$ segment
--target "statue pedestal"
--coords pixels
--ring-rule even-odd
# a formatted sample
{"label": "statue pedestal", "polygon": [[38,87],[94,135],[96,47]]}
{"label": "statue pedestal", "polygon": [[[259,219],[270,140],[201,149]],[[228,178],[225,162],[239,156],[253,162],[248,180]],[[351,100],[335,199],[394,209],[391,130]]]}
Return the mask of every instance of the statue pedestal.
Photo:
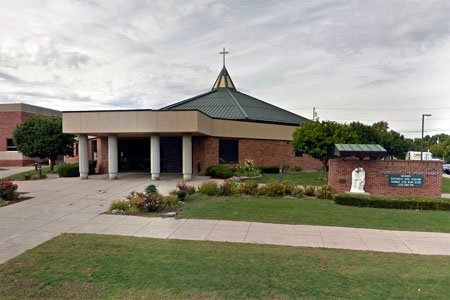
{"label": "statue pedestal", "polygon": [[350,192],[348,191],[344,193],[348,194],[363,195],[371,195],[370,193],[366,192]]}

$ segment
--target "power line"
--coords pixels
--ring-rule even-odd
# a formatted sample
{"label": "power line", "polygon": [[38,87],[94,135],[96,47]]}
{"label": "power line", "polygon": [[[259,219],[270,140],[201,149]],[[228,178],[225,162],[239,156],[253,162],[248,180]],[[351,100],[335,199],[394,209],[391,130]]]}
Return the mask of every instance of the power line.
{"label": "power line", "polygon": [[[399,111],[414,111],[435,110],[450,110],[450,107],[440,107],[418,108],[360,108],[362,109],[356,108],[351,108],[337,107],[333,108],[329,107],[316,107],[318,106],[314,107],[317,109],[326,110],[338,110],[359,111],[394,111],[392,110]],[[312,108],[310,107],[291,107],[286,109],[305,110],[309,110]]]}
{"label": "power line", "polygon": [[[390,119],[349,119],[337,118],[331,117],[333,118],[326,118],[329,119],[344,121],[359,121],[376,122],[380,121],[393,122],[412,122],[412,121],[416,122],[420,121],[420,118],[414,119],[396,119],[398,120]],[[438,119],[432,118],[430,118],[426,121],[435,121],[446,120],[450,120],[450,118],[442,118]]]}

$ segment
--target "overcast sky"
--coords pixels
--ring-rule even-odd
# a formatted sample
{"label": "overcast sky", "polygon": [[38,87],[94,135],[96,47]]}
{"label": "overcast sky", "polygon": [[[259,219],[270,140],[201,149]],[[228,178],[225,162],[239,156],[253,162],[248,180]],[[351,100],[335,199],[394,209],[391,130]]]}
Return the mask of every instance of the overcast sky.
{"label": "overcast sky", "polygon": [[225,46],[229,52],[226,65],[237,88],[246,93],[309,118],[315,106],[320,118],[346,122],[357,120],[368,123],[386,119],[392,128],[408,136],[420,136],[422,112],[434,114],[426,123],[428,133],[450,132],[450,1],[397,1],[393,0],[379,1],[317,1],[206,1],[158,1],[128,0],[124,1],[68,0],[43,1],[2,0],[0,12],[0,102],[23,102],[63,110],[115,109],[124,108],[158,108],[210,90],[222,66],[221,49]]}

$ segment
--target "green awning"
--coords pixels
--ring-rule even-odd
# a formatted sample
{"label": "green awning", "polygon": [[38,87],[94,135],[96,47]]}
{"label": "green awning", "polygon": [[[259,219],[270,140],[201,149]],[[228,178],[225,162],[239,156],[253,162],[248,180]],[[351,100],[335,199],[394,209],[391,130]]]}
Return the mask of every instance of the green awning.
{"label": "green awning", "polygon": [[359,158],[368,157],[374,158],[378,157],[382,157],[386,156],[387,150],[380,145],[376,144],[335,144],[335,155],[342,157],[354,156]]}

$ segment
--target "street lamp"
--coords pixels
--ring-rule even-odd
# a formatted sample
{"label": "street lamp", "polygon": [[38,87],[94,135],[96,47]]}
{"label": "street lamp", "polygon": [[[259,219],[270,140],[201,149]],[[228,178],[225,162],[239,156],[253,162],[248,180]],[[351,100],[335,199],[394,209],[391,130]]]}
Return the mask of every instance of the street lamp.
{"label": "street lamp", "polygon": [[421,162],[423,159],[423,145],[424,129],[424,120],[426,116],[433,116],[430,114],[422,114],[422,129],[421,146]]}

